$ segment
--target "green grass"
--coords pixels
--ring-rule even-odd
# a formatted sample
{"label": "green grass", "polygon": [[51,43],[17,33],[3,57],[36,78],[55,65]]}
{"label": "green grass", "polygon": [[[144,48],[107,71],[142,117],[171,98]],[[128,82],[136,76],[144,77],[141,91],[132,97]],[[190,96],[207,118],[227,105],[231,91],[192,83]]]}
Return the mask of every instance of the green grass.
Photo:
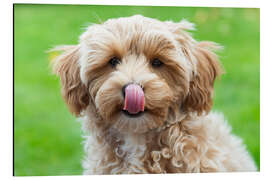
{"label": "green grass", "polygon": [[135,14],[140,14],[162,20],[171,20],[178,21],[184,18],[196,23],[198,31],[193,32],[194,37],[199,40],[209,40],[217,42],[224,46],[224,50],[218,54],[227,73],[215,85],[215,94],[214,109],[223,112],[231,125],[234,133],[243,138],[246,145],[256,162],[260,168],[260,139],[259,135],[260,115],[260,103],[259,99],[260,85],[259,38],[260,34],[259,23],[259,9],[213,8],[154,7],[124,6],[84,6],[62,5],[28,5],[20,4],[15,6],[14,29],[14,56],[15,79],[14,128],[14,152],[15,176],[56,175],[73,175],[82,173],[81,163],[83,152],[80,124],[70,114],[61,98],[60,91],[59,79],[50,73],[48,57],[45,51],[58,44],[74,44],[78,42],[78,37],[89,23],[95,23],[115,17],[128,16]]}

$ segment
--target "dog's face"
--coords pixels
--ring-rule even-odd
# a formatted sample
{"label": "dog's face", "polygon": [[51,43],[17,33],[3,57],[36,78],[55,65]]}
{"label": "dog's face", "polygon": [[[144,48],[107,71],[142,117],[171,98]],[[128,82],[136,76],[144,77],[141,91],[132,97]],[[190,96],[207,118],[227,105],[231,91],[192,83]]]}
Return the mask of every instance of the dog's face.
{"label": "dog's face", "polygon": [[54,71],[60,75],[62,84],[62,94],[72,113],[78,115],[89,106],[96,110],[96,116],[100,117],[104,126],[113,127],[123,132],[143,133],[162,126],[169,117],[178,113],[186,114],[190,112],[202,113],[210,110],[212,103],[213,84],[216,77],[221,71],[216,56],[209,48],[216,46],[212,43],[206,42],[197,42],[187,33],[184,30],[192,29],[192,24],[185,21],[179,23],[167,22],[163,22],[138,15],[126,18],[112,19],[100,25],[92,25],[87,30],[80,38],[80,44],[73,46],[67,46],[59,48],[66,51],[54,61]]}

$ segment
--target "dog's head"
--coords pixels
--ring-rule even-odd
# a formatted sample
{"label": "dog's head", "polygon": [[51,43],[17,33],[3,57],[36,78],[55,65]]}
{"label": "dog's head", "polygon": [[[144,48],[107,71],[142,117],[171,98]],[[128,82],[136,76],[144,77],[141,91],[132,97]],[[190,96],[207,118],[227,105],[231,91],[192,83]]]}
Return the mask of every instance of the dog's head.
{"label": "dog's head", "polygon": [[96,24],[91,26],[82,34],[78,45],[61,47],[55,50],[64,50],[64,53],[54,60],[54,72],[60,76],[62,85],[62,94],[71,112],[77,115],[89,107],[96,109],[96,116],[103,120],[104,126],[110,126],[116,128],[120,131],[129,131],[137,133],[142,133],[161,126],[165,123],[169,116],[173,116],[178,112],[185,114],[192,112],[196,112],[200,114],[204,112],[209,112],[212,104],[212,98],[214,81],[221,72],[221,69],[217,57],[213,51],[217,47],[214,43],[208,42],[197,42],[184,30],[193,30],[193,25],[186,21],[175,23],[169,21],[163,22],[157,20],[138,15],[130,17],[109,20],[102,24]]}

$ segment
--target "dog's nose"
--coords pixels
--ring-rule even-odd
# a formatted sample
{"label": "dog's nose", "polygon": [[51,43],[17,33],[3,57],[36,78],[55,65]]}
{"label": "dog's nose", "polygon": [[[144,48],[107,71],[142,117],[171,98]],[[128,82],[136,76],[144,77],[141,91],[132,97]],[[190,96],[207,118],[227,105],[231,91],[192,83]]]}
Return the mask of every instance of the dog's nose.
{"label": "dog's nose", "polygon": [[129,83],[125,85],[122,87],[122,94],[125,99],[125,90],[128,85],[132,84],[133,83]]}
{"label": "dog's nose", "polygon": [[[132,84],[137,84],[135,83],[129,83],[125,84],[122,88],[122,94],[125,99],[125,91],[126,87]],[[144,90],[143,87],[142,90]]]}

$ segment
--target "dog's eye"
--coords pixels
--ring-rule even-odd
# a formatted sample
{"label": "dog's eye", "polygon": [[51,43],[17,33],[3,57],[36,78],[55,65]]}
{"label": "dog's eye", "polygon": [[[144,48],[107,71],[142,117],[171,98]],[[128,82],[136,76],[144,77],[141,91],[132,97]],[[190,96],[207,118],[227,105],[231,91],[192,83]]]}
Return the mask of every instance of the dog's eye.
{"label": "dog's eye", "polygon": [[109,62],[112,67],[116,67],[118,63],[119,65],[121,62],[119,58],[115,57],[114,57],[112,58],[111,58]]}
{"label": "dog's eye", "polygon": [[151,63],[153,67],[159,67],[163,65],[163,63],[157,58],[154,59],[154,61],[153,59]]}

